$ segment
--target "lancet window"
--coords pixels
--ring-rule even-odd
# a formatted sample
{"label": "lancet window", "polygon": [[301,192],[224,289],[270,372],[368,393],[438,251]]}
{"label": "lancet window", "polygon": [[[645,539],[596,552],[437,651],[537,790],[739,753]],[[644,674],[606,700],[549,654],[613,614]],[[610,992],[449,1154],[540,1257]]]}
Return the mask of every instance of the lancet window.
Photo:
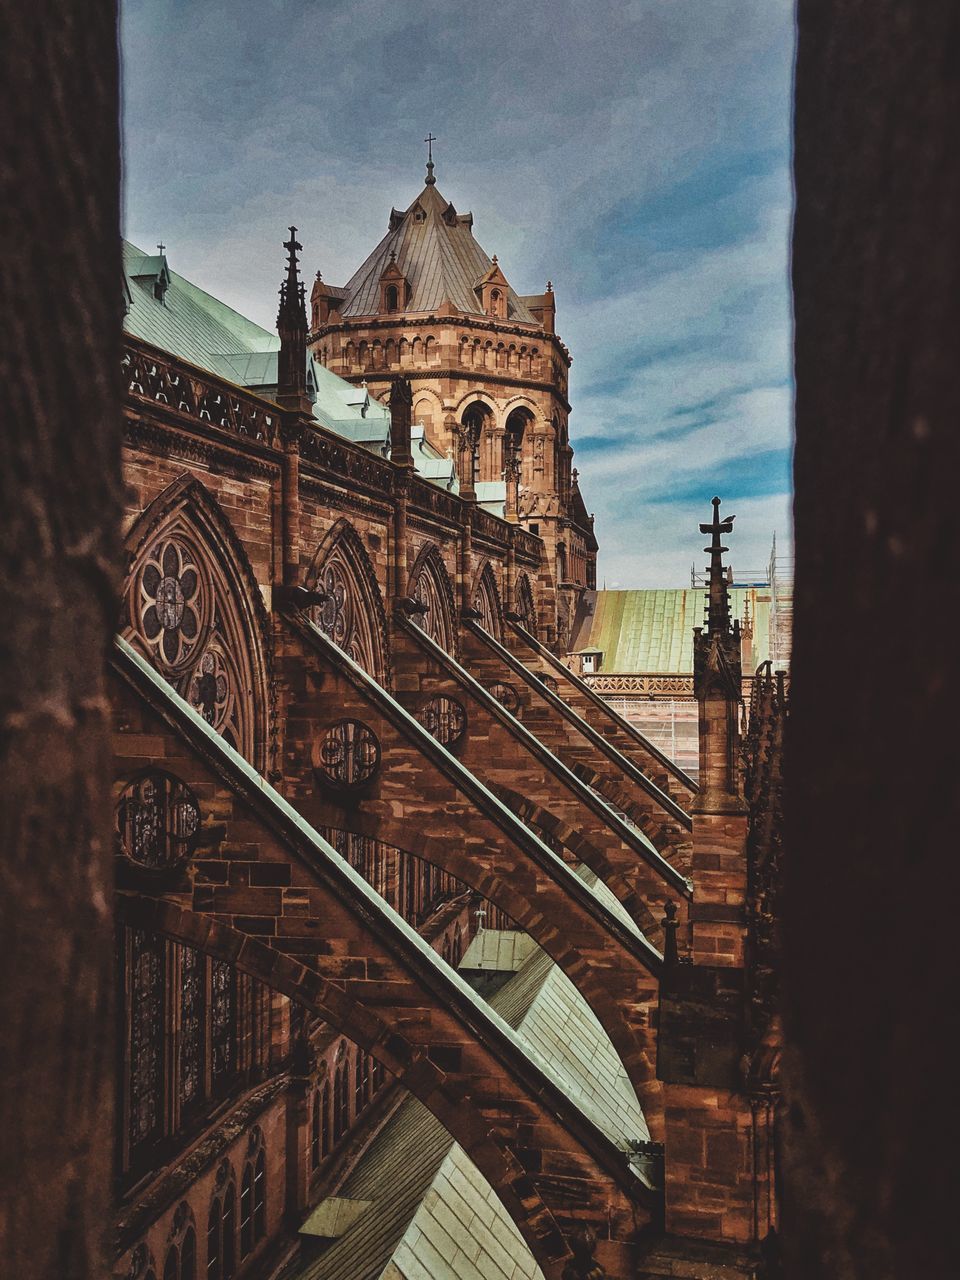
{"label": "lancet window", "polygon": [[167,510],[149,510],[131,534],[133,563],[126,594],[124,631],[164,676],[231,745],[258,766],[265,741],[262,650],[257,619],[258,590],[222,515],[195,480],[158,500]]}
{"label": "lancet window", "polygon": [[328,549],[321,548],[320,562],[311,577],[313,586],[325,594],[325,600],[312,609],[312,619],[320,629],[366,671],[379,679],[384,675],[382,613],[374,574],[358,537],[349,525],[343,524],[332,536]]}
{"label": "lancet window", "polygon": [[171,1151],[180,1133],[187,1139],[194,1125],[228,1093],[262,1079],[270,1064],[270,999],[264,985],[190,948],[133,927],[120,932],[119,955],[122,976],[120,1010],[120,1104],[124,1120],[121,1165],[124,1176],[134,1177],[153,1164],[158,1150]]}
{"label": "lancet window", "polygon": [[480,614],[479,623],[489,633],[499,640],[502,636],[501,611],[499,595],[492,569],[488,561],[477,580],[473,600],[473,607]]}
{"label": "lancet window", "polygon": [[532,591],[529,580],[526,574],[522,574],[518,577],[516,589],[516,613],[522,627],[535,637],[537,636],[536,611]]}
{"label": "lancet window", "polygon": [[453,594],[448,575],[439,554],[433,546],[420,556],[411,576],[410,596],[421,606],[421,611],[413,615],[414,619],[430,638],[448,653],[454,653],[455,648],[453,622]]}

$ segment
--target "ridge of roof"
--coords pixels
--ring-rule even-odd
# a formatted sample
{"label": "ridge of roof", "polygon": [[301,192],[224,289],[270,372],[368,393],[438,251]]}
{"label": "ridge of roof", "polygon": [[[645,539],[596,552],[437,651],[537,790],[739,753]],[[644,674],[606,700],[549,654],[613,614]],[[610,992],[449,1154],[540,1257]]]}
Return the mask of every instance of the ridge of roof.
{"label": "ridge of roof", "polygon": [[[401,214],[393,209],[387,233],[346,283],[347,300],[339,312],[344,318],[380,313],[380,280],[393,252],[397,265],[412,289],[406,312],[430,312],[448,303],[467,315],[484,316],[475,286],[495,265],[472,234],[473,214],[460,214],[436,187],[428,184]],[[538,322],[519,294],[507,285],[508,320],[537,326]]]}

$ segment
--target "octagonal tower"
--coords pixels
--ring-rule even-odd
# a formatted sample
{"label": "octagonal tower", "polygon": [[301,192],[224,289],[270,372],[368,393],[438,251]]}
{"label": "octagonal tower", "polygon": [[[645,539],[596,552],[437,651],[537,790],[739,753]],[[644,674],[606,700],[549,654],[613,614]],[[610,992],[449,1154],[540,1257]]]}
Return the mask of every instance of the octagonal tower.
{"label": "octagonal tower", "polygon": [[387,233],[342,289],[324,284],[319,272],[311,294],[311,346],[315,359],[345,379],[367,385],[371,395],[386,402],[392,376],[403,371],[413,386],[413,424],[422,424],[428,440],[441,452],[456,459],[460,493],[538,534],[545,543],[546,571],[557,590],[557,618],[553,643],[564,650],[580,594],[595,585],[596,539],[579,489],[568,435],[570,354],[555,332],[555,298],[550,283],[542,295],[517,294],[496,256],[490,257],[473,237],[473,214],[459,212],[437,189],[431,161],[424,188],[405,211],[391,210]]}

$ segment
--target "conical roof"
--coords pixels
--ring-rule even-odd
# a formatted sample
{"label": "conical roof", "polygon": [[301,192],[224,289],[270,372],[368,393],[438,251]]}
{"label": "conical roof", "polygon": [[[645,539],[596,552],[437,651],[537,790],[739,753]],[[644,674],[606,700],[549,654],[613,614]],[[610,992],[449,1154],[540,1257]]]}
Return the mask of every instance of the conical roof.
{"label": "conical roof", "polygon": [[[392,253],[410,288],[410,298],[403,310],[410,312],[437,311],[446,301],[462,312],[479,316],[484,314],[476,287],[494,264],[472,235],[472,214],[459,214],[432,184],[428,183],[405,212],[392,211],[388,233],[344,287],[348,298],[339,311],[343,317],[374,315],[380,312],[380,280]],[[507,319],[536,325],[536,319],[513,289],[508,288]]]}

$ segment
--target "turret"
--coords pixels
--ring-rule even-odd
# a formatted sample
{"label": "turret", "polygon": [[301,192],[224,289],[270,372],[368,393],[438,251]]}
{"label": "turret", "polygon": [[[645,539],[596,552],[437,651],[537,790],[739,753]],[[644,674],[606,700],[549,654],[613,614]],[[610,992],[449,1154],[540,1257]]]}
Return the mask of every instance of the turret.
{"label": "turret", "polygon": [[277,402],[282,408],[312,415],[312,405],[306,389],[306,350],[308,329],[305,302],[305,286],[299,278],[299,263],[296,254],[303,248],[296,238],[296,227],[290,226],[290,238],[283,246],[288,252],[287,275],[280,288],[280,302],[277,320],[277,328],[281,343],[278,358]]}

